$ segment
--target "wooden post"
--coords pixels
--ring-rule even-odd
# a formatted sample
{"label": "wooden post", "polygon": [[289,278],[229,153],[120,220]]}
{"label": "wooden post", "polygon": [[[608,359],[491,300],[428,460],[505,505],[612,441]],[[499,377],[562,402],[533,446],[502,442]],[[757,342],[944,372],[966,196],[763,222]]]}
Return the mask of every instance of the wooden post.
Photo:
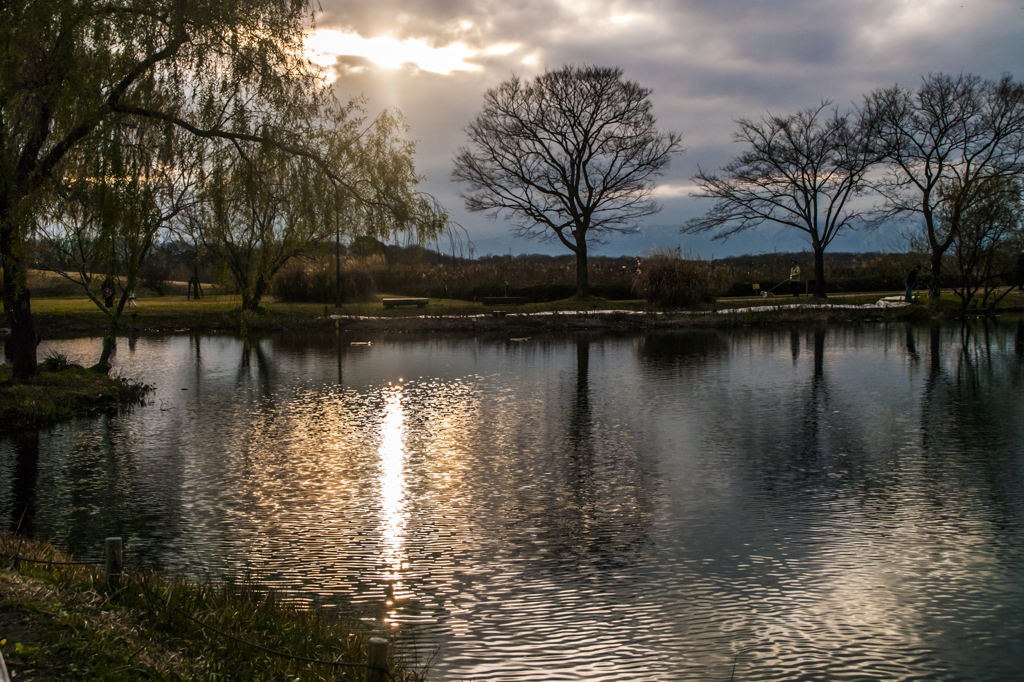
{"label": "wooden post", "polygon": [[122,539],[119,537],[108,537],[105,541],[105,569],[108,587],[112,590],[119,590],[123,564],[122,559]]}
{"label": "wooden post", "polygon": [[387,665],[388,643],[386,639],[375,637],[370,637],[368,645],[367,669],[365,677],[365,682],[385,682],[387,678]]}

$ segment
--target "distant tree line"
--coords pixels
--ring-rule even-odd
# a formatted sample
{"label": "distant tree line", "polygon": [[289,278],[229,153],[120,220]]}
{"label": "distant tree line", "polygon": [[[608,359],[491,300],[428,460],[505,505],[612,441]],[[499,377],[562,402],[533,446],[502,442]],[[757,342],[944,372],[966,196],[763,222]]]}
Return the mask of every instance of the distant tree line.
{"label": "distant tree line", "polygon": [[[576,257],[572,254],[557,256],[534,254],[510,256],[489,255],[475,259],[462,258],[419,246],[384,245],[378,242],[375,247],[366,245],[360,250],[350,247],[343,254],[341,272],[347,301],[369,300],[383,292],[440,299],[447,298],[472,301],[506,294],[525,297],[532,302],[556,301],[573,296],[576,290]],[[708,260],[683,256],[677,249],[664,249],[638,257],[590,256],[588,277],[593,296],[614,300],[646,299],[656,305],[668,307],[697,307],[709,305],[716,298],[726,296],[755,296],[787,279],[792,259],[810,269],[814,255],[806,252],[749,255]],[[919,253],[832,253],[826,262],[825,271],[829,293],[867,292],[901,290],[908,270],[923,259]],[[283,300],[296,302],[333,301],[335,266],[333,252],[325,248],[320,255],[308,254],[289,263],[275,279],[274,293]]]}

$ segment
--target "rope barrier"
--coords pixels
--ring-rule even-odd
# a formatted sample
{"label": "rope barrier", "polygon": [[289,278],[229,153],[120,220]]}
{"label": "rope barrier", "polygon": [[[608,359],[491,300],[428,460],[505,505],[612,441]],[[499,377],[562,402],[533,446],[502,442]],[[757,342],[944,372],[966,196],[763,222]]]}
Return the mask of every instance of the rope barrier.
{"label": "rope barrier", "polygon": [[90,561],[74,562],[37,559],[0,553],[0,557],[7,559],[32,563],[55,565],[103,565],[104,561]]}

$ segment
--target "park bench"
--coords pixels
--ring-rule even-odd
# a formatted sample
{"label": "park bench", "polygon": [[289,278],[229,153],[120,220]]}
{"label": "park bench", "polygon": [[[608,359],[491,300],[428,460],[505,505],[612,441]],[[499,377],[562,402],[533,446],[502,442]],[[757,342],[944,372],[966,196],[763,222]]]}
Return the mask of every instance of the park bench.
{"label": "park bench", "polygon": [[503,296],[501,297],[487,297],[483,298],[483,303],[486,305],[521,305],[527,303],[527,297],[523,296]]}
{"label": "park bench", "polygon": [[386,298],[382,300],[384,308],[391,308],[399,306],[409,306],[426,307],[428,304],[428,298]]}

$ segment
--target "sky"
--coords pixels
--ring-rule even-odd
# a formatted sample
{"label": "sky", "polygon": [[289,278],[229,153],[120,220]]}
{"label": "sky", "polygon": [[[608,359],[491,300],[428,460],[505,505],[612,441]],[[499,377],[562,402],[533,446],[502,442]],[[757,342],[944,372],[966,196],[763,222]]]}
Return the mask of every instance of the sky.
{"label": "sky", "polygon": [[[639,255],[653,248],[674,247],[704,257],[810,250],[804,232],[766,226],[723,240],[679,234],[680,225],[710,209],[713,201],[690,196],[696,169],[717,170],[743,149],[732,140],[736,119],[795,113],[828,100],[845,109],[856,104],[871,90],[896,84],[914,87],[926,73],[969,73],[992,80],[1006,74],[1024,79],[1024,0],[574,0],[321,0],[315,31],[307,35],[307,54],[327,70],[339,98],[366,96],[370,113],[392,106],[402,111],[416,145],[416,169],[425,177],[420,188],[435,196],[471,239],[475,254],[568,253],[560,243],[516,238],[509,222],[466,210],[451,175],[454,152],[468,142],[464,129],[481,111],[484,93],[515,74],[526,80],[569,63],[620,67],[626,77],[653,91],[650,97],[659,129],[681,132],[686,151],[675,157],[654,192],[663,210],[641,222],[639,234],[616,236],[589,252],[607,256]],[[896,229],[841,235],[829,249],[833,251],[900,251],[905,245]]]}

